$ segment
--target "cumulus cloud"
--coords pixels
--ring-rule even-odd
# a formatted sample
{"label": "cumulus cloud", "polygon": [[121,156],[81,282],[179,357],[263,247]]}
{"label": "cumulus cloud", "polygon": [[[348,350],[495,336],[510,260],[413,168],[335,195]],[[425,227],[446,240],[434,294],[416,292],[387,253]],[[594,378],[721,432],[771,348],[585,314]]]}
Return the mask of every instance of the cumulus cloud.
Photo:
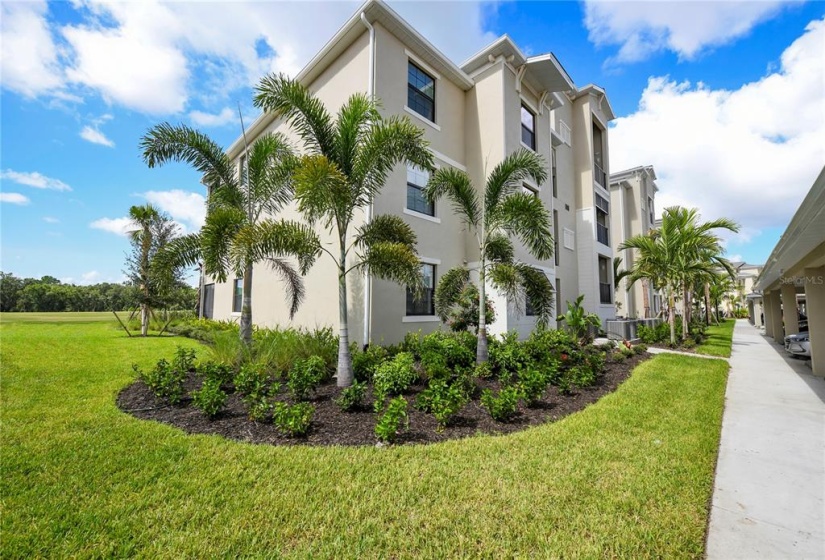
{"label": "cumulus cloud", "polygon": [[204,224],[206,212],[206,198],[200,194],[176,189],[169,191],[149,191],[144,194],[146,200],[168,214],[188,231],[200,229]]}
{"label": "cumulus cloud", "polygon": [[101,275],[98,271],[94,270],[81,274],[81,279],[79,283],[81,285],[90,285],[96,283],[100,281]]}
{"label": "cumulus cloud", "polygon": [[58,50],[54,43],[46,18],[47,4],[45,0],[26,2],[0,2],[0,35],[4,44],[0,55],[3,87],[7,88],[29,98],[57,90],[63,85],[63,79],[58,57]]}
{"label": "cumulus cloud", "polygon": [[43,219],[44,221],[48,223],[55,224],[60,222],[60,220],[56,218],[48,216],[44,216]]}
{"label": "cumulus cloud", "polygon": [[9,169],[0,172],[0,178],[14,182],[19,184],[41,189],[45,189],[61,191],[72,191],[71,187],[60,180],[48,177],[38,172],[20,172]]}
{"label": "cumulus cloud", "polygon": [[682,59],[692,59],[706,49],[725,44],[748,33],[754,26],[772,17],[790,2],[780,0],[707,2],[703,0],[664,2],[585,0],[585,24],[589,33],[589,39],[597,45],[620,45],[619,51],[611,62],[633,62],[645,59],[653,53],[662,50],[674,51]]}
{"label": "cumulus cloud", "polygon": [[5,203],[20,205],[27,205],[31,202],[29,198],[19,193],[0,192],[0,202]]}
{"label": "cumulus cloud", "polygon": [[701,208],[704,218],[729,217],[743,225],[743,231],[736,240],[741,243],[758,236],[764,227],[785,227],[825,162],[825,58],[821,47],[825,44],[825,23],[824,19],[811,22],[804,33],[783,52],[778,69],[759,80],[732,91],[711,89],[701,84],[677,83],[666,77],[651,78],[635,113],[616,120],[610,131],[611,169],[618,170],[649,163],[655,167],[661,191],[657,197],[657,209],[677,205]]}
{"label": "cumulus cloud", "polygon": [[[48,94],[67,100],[78,100],[80,95],[98,94],[108,102],[153,115],[180,113],[189,109],[194,122],[201,118],[205,126],[218,126],[230,118],[226,109],[215,114],[190,111],[194,102],[210,107],[220,107],[235,89],[254,85],[264,73],[283,72],[294,76],[313,57],[356,10],[360,2],[264,2],[204,3],[144,1],[140,2],[108,2],[100,0],[76,0],[72,5],[76,11],[72,23],[61,27],[49,18],[47,3],[3,3],[3,52],[15,54],[3,58],[2,86],[32,96]],[[392,6],[435,45],[458,62],[494,38],[483,29],[488,9],[481,1],[440,3],[438,19],[415,3],[399,2]]]}
{"label": "cumulus cloud", "polygon": [[115,145],[113,141],[107,137],[99,130],[89,125],[87,125],[81,130],[80,135],[81,138],[89,142],[109,147],[114,147]]}
{"label": "cumulus cloud", "polygon": [[237,120],[237,113],[227,106],[219,113],[215,114],[194,110],[189,113],[189,117],[194,124],[203,127],[216,127],[223,126]]}
{"label": "cumulus cloud", "polygon": [[91,228],[109,232],[121,236],[127,236],[129,232],[134,230],[136,226],[130,218],[126,217],[119,218],[101,218],[90,223]]}

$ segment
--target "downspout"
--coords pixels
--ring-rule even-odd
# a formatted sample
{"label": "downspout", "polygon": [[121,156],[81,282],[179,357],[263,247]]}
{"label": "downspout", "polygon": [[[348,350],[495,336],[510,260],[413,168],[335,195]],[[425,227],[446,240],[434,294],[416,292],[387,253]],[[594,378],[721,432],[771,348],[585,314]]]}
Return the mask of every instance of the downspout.
{"label": "downspout", "polygon": [[[375,30],[368,20],[364,11],[360,15],[360,19],[369,31],[369,56],[368,85],[367,92],[368,96],[372,101],[374,98],[375,70]],[[371,322],[372,300],[371,296],[372,280],[370,273],[367,270],[364,283],[364,305],[363,328],[363,344],[365,348],[370,343],[371,337]],[[373,216],[373,204],[372,202],[367,206],[365,223],[369,225]]]}

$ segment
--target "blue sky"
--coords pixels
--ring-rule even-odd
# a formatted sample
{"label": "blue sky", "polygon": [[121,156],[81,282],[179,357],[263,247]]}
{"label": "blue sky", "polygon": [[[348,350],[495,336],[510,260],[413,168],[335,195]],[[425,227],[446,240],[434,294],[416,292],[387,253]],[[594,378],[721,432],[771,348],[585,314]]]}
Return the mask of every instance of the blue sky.
{"label": "blue sky", "polygon": [[[145,130],[162,121],[195,125],[226,147],[239,135],[238,104],[248,123],[255,116],[250,89],[266,71],[297,73],[358,7],[354,2],[113,3],[79,0],[72,2],[2,2],[2,41],[0,170],[0,269],[22,276],[52,275],[70,282],[120,281],[128,243],[124,234],[128,207],[150,201],[170,213],[186,232],[197,230],[203,218],[202,191],[197,175],[180,164],[151,170],[142,163],[138,143]],[[738,2],[389,2],[390,6],[457,63],[505,32],[529,54],[554,52],[578,86],[593,83],[605,87],[617,117],[610,129],[611,169],[653,164],[659,176],[658,208],[675,203],[698,207],[705,218],[728,216],[742,224],[743,232],[727,239],[729,257],[763,263],[825,162],[825,3],[776,1]]]}

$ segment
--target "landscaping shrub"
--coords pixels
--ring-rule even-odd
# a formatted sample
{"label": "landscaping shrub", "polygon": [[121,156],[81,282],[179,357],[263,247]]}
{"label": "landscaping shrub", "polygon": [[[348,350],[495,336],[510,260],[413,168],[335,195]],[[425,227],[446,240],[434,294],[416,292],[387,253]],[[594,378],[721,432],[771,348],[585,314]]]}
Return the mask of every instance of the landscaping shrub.
{"label": "landscaping shrub", "polygon": [[403,340],[400,345],[401,351],[412,353],[415,359],[419,359],[421,354],[422,340],[422,334],[420,330],[413,332],[407,332],[405,335]]}
{"label": "landscaping shrub", "polygon": [[624,362],[627,358],[627,356],[622,352],[617,350],[610,355],[610,360],[615,363],[620,363]]}
{"label": "landscaping shrub", "polygon": [[443,356],[446,361],[447,368],[453,370],[472,367],[476,357],[476,337],[470,332],[458,332],[450,333],[442,331],[435,331],[422,339],[420,352],[422,357],[429,352],[434,352]]}
{"label": "landscaping shrub", "polygon": [[635,355],[635,353],[632,348],[624,347],[625,346],[621,347],[619,351],[625,358],[629,358]]}
{"label": "landscaping shrub", "polygon": [[238,325],[230,321],[217,321],[206,319],[191,318],[193,319],[183,320],[168,327],[169,331],[176,334],[208,343],[212,343],[216,332],[234,332],[236,339],[238,336]]}
{"label": "landscaping shrub", "polygon": [[192,392],[193,405],[200,410],[210,418],[214,418],[225,406],[227,399],[227,395],[221,388],[221,383],[219,379],[215,378],[204,380],[200,390]]}
{"label": "landscaping shrub", "polygon": [[401,352],[391,360],[383,363],[376,369],[373,381],[375,400],[375,407],[376,413],[383,408],[385,398],[390,395],[396,395],[406,390],[418,380],[418,374],[414,367],[414,360],[413,355],[407,352]]}
{"label": "landscaping shrub", "polygon": [[425,390],[420,393],[416,401],[416,408],[433,414],[438,422],[438,428],[441,432],[453,417],[467,404],[468,398],[465,392],[458,383],[452,385],[443,380],[433,380]]}
{"label": "landscaping shrub", "polygon": [[531,333],[530,337],[525,341],[524,345],[528,354],[533,362],[537,364],[541,364],[557,361],[560,355],[564,353],[569,355],[577,353],[579,350],[578,344],[575,338],[569,331],[561,329],[537,329]]}
{"label": "landscaping shrub", "polygon": [[352,385],[341,390],[340,394],[335,400],[336,404],[340,407],[341,410],[347,412],[361,409],[366,395],[367,383],[355,381]]}
{"label": "landscaping shrub", "polygon": [[682,341],[681,346],[686,349],[690,349],[694,348],[697,344],[693,338],[687,338]]}
{"label": "landscaping shrub", "polygon": [[518,333],[512,331],[501,335],[501,341],[496,340],[488,345],[489,360],[494,370],[499,372],[499,377],[504,380],[508,380],[519,371],[532,365],[532,359],[525,346],[518,339]]}
{"label": "landscaping shrub", "polygon": [[517,411],[518,403],[521,396],[519,389],[515,386],[508,386],[501,388],[497,395],[487,388],[482,392],[481,399],[481,405],[487,409],[493,419],[500,422],[506,422],[513,418]]}
{"label": "landscaping shrub", "polygon": [[233,370],[228,366],[210,361],[200,363],[197,369],[197,373],[205,380],[216,380],[222,385],[227,385],[233,381]]}
{"label": "landscaping shrub", "polygon": [[308,403],[299,403],[292,405],[282,402],[276,402],[273,408],[273,421],[276,426],[281,432],[290,437],[297,437],[306,435],[310,428],[315,407]]}
{"label": "landscaping shrub", "polygon": [[446,357],[438,351],[431,349],[422,351],[420,364],[426,378],[432,380],[434,379],[449,380],[453,373],[448,366],[448,362]]}
{"label": "landscaping shrub", "polygon": [[161,359],[157,363],[155,367],[147,372],[143,372],[136,364],[133,364],[133,369],[155,395],[157,397],[167,401],[171,404],[178,404],[185,394],[184,385],[188,371],[176,368],[165,359]]}
{"label": "landscaping shrub", "polygon": [[379,345],[370,345],[362,352],[356,351],[352,353],[353,369],[355,380],[367,383],[372,381],[376,368],[388,359],[389,355],[385,348]]}
{"label": "landscaping shrub", "polygon": [[524,399],[527,406],[533,406],[539,401],[546,390],[549,383],[548,376],[546,372],[537,368],[528,368],[519,372],[519,378],[518,387]]}
{"label": "landscaping shrub", "polygon": [[408,429],[409,423],[407,408],[408,403],[404,397],[400,396],[390,401],[384,413],[379,419],[375,428],[375,435],[380,441],[393,444],[402,428]]}
{"label": "landscaping shrub", "polygon": [[189,372],[195,369],[196,352],[195,349],[182,347],[183,346],[177,346],[173,360],[172,367],[185,372]]}
{"label": "landscaping shrub", "polygon": [[230,368],[235,369],[241,364],[250,361],[244,358],[248,356],[249,351],[240,339],[237,332],[225,330],[226,331],[215,331],[211,336],[211,345],[209,349],[212,361]]}
{"label": "landscaping shrub", "polygon": [[274,382],[271,376],[261,364],[248,363],[243,365],[234,379],[235,388],[242,396],[242,401],[247,408],[251,419],[257,421],[263,421],[269,413],[271,408],[271,397],[280,390],[280,385]]}
{"label": "landscaping shrub", "polygon": [[297,400],[307,400],[309,396],[318,386],[323,380],[326,374],[326,365],[323,359],[319,356],[313,356],[306,359],[298,360],[290,370],[287,383],[287,386]]}
{"label": "landscaping shrub", "polygon": [[296,362],[313,357],[319,357],[323,361],[325,374],[322,380],[330,378],[334,372],[337,364],[337,351],[338,341],[331,328],[326,328],[311,330],[290,328],[284,329],[258,329],[253,336],[254,360],[265,365],[270,369],[284,375],[291,369]]}
{"label": "landscaping shrub", "polygon": [[487,379],[493,377],[493,372],[489,361],[474,365],[474,376],[480,379]]}
{"label": "landscaping shrub", "polygon": [[648,351],[648,347],[646,344],[640,343],[633,346],[634,354],[639,355],[643,354]]}

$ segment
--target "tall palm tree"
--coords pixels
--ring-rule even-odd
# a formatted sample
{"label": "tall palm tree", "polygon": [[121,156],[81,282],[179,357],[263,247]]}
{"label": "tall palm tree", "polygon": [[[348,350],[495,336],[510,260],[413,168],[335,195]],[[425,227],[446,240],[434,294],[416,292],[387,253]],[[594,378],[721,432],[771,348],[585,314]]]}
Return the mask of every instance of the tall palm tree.
{"label": "tall palm tree", "polygon": [[132,206],[129,210],[129,217],[135,228],[128,233],[133,249],[127,260],[127,273],[132,284],[137,288],[141,320],[141,336],[148,336],[149,318],[152,308],[163,304],[163,299],[179,276],[178,269],[173,268],[163,269],[156,266],[156,257],[173,239],[178,229],[170,217],[150,204],[139,206]]}
{"label": "tall palm tree", "polygon": [[[535,258],[545,260],[552,257],[554,247],[550,214],[536,196],[522,192],[523,181],[529,178],[538,183],[545,182],[547,175],[543,159],[533,151],[524,149],[513,153],[496,166],[487,179],[483,194],[477,192],[467,174],[452,168],[440,168],[431,178],[425,190],[426,197],[433,202],[445,196],[452,202],[455,213],[461,216],[468,229],[475,235],[479,253],[479,264],[474,270],[478,273],[479,315],[477,362],[482,363],[488,360],[488,347],[485,306],[487,281],[515,301],[521,300],[524,294],[529,300],[540,325],[546,325],[551,317],[553,302],[553,288],[544,274],[530,265],[516,261],[511,235],[516,237]],[[460,267],[445,274],[439,283],[436,305],[438,314],[444,316],[470,280],[470,268]]]}
{"label": "tall palm tree", "polygon": [[[209,189],[205,224],[199,232],[187,235],[173,241],[164,253],[165,263],[191,266],[203,261],[203,273],[225,283],[231,273],[242,278],[242,301],[239,336],[248,346],[252,340],[252,284],[254,263],[265,262],[285,281],[290,316],[294,315],[304,296],[304,289],[300,275],[307,271],[319,254],[320,243],[314,230],[298,222],[272,219],[293,197],[292,176],[298,161],[285,137],[278,134],[263,134],[245,152],[240,171],[236,171],[229,157],[218,144],[204,134],[184,125],[174,126],[164,123],[151,128],[141,140],[144,160],[150,168],[174,161],[188,163],[203,175],[203,181]],[[298,258],[297,271],[290,257]]]}
{"label": "tall palm tree", "polygon": [[[347,294],[347,275],[353,270],[413,287],[419,294],[423,286],[420,263],[415,247],[417,239],[411,228],[400,217],[385,215],[370,218],[372,203],[384,185],[388,175],[397,163],[408,163],[429,170],[433,170],[433,159],[421,130],[404,117],[382,118],[376,101],[363,94],[352,95],[333,118],[320,100],[311,94],[305,86],[283,75],[268,75],[257,86],[254,102],[256,106],[287,122],[302,141],[305,152],[294,173],[295,195],[299,210],[311,224],[323,227],[335,237],[337,247],[319,248],[336,263],[339,300],[339,344],[337,384],[342,387],[351,386],[353,379],[349,340]],[[351,232],[353,223],[365,214],[366,222]]]}

